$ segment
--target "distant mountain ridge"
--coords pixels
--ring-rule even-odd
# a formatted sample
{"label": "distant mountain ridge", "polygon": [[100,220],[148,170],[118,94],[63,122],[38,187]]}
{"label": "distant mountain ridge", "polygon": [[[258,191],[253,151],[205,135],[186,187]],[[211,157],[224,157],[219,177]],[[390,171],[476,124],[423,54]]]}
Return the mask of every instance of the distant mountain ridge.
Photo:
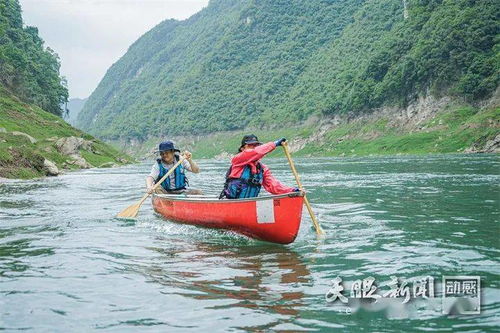
{"label": "distant mountain ridge", "polygon": [[88,98],[72,98],[68,101],[67,105],[68,113],[64,115],[64,119],[70,124],[75,127],[77,119],[79,112],[83,109],[84,105]]}
{"label": "distant mountain ridge", "polygon": [[285,0],[212,0],[206,8],[184,21],[167,20],[158,25],[135,42],[121,59],[111,67],[78,116],[77,125],[102,138],[108,139],[145,140],[149,137],[171,135],[186,135],[240,129],[250,126],[275,126],[303,121],[312,115],[360,114],[382,106],[403,106],[423,95],[450,95],[473,101],[488,97],[498,87],[500,62],[498,42],[495,38],[499,32],[499,7],[496,1],[444,0]]}

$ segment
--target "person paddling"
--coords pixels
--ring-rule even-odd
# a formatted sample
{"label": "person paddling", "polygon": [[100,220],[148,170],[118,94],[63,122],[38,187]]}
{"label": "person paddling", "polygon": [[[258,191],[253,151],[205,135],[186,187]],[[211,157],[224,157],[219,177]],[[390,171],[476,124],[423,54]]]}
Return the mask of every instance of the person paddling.
{"label": "person paddling", "polygon": [[226,180],[223,191],[221,192],[220,199],[226,198],[231,199],[250,198],[258,196],[262,186],[268,192],[272,194],[282,194],[300,191],[295,187],[288,187],[280,183],[271,173],[268,167],[259,161],[267,154],[273,151],[276,147],[281,146],[286,140],[284,137],[274,142],[262,144],[255,135],[251,134],[243,137],[238,154],[232,158],[230,167],[226,174]]}
{"label": "person paddling", "polygon": [[[186,170],[195,173],[199,173],[200,170],[198,166],[192,159],[192,155],[188,150],[183,153],[185,159],[165,181],[156,189],[155,193],[180,194],[202,194],[201,190],[193,189],[188,189],[189,184],[185,172]],[[146,179],[147,192],[152,194],[154,184],[160,180],[179,160],[179,156],[180,150],[176,149],[172,141],[166,141],[159,144],[159,148],[156,152],[160,154],[160,158],[157,159]]]}

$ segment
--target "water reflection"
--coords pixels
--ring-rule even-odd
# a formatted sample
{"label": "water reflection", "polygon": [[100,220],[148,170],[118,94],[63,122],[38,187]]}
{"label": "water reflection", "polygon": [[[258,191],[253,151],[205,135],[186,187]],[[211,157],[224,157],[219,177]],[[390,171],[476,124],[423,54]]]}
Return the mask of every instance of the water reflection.
{"label": "water reflection", "polygon": [[303,286],[311,283],[311,273],[301,255],[294,251],[281,246],[258,245],[229,247],[221,244],[199,243],[186,252],[166,253],[164,248],[148,248],[162,255],[159,259],[165,263],[145,268],[144,274],[154,281],[163,285],[176,288],[175,294],[197,300],[224,300],[225,304],[212,306],[211,309],[227,309],[237,307],[252,309],[260,309],[268,312],[293,318],[298,315],[300,310],[305,304]]}

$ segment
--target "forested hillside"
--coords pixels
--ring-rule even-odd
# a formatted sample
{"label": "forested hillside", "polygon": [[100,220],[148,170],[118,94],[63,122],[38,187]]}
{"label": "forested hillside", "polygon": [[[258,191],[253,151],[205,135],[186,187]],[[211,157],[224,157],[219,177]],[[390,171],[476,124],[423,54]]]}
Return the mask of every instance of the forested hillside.
{"label": "forested hillside", "polygon": [[0,84],[8,89],[23,101],[34,104],[47,111],[57,115],[62,115],[62,106],[67,102],[68,94],[64,79],[60,77],[59,72],[60,65],[58,56],[52,49],[45,47],[43,40],[39,37],[37,27],[24,27],[18,0],[0,0]]}
{"label": "forested hillside", "polygon": [[60,77],[58,56],[49,48],[44,46],[44,41],[39,37],[36,27],[24,27],[18,0],[0,0],[0,178],[31,178],[49,175],[54,176],[60,174],[62,169],[74,169],[96,167],[107,167],[129,163],[132,159],[89,135],[68,125],[61,117],[68,97],[68,93],[64,80]]}
{"label": "forested hillside", "polygon": [[166,20],[140,38],[117,63],[113,65],[87,102],[78,119],[78,125],[107,140],[120,138],[144,140],[149,137],[169,135],[187,135],[262,126],[270,127],[304,120],[313,114],[325,115],[365,113],[382,106],[404,106],[422,95],[457,96],[471,102],[487,98],[498,86],[500,61],[498,41],[500,8],[496,0],[307,0],[212,0],[205,9],[185,21]]}

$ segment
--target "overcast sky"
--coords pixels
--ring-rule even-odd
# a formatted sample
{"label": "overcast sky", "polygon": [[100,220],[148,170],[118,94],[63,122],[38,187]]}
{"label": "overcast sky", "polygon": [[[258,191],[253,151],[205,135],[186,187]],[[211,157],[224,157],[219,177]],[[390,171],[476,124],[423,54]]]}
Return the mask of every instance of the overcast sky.
{"label": "overcast sky", "polygon": [[170,18],[185,19],[200,10],[208,4],[208,0],[20,0],[23,11],[24,24],[38,27],[39,33],[49,47],[55,50],[61,58],[61,74],[67,78],[71,98],[78,97],[84,98],[90,95],[104,75],[107,69],[123,55],[131,44],[147,31],[162,21]]}

